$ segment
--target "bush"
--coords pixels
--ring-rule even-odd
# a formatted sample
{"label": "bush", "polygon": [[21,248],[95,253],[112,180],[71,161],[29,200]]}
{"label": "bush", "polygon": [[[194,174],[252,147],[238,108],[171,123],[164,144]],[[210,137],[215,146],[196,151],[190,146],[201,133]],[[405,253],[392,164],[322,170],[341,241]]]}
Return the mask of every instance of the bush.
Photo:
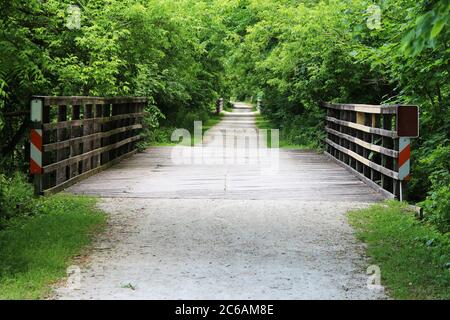
{"label": "bush", "polygon": [[282,133],[285,140],[294,145],[305,146],[303,147],[314,149],[319,149],[323,146],[321,144],[323,140],[324,135],[321,122],[319,118],[307,114],[305,115],[299,115],[294,117],[290,120],[285,123]]}
{"label": "bush", "polygon": [[228,100],[229,99],[224,99],[224,110],[230,112],[232,111],[233,107],[233,103]]}
{"label": "bush", "polygon": [[178,111],[175,117],[175,121],[174,123],[176,127],[186,129],[190,131],[194,128],[194,122],[197,121],[202,121],[204,125],[207,122],[211,115],[211,113],[206,110],[188,110],[183,108]]}
{"label": "bush", "polygon": [[438,230],[445,233],[450,231],[450,156],[450,146],[444,146],[440,145],[433,150],[430,154],[419,161],[418,168],[427,168],[422,171],[427,173],[426,177],[422,178],[427,180],[429,185],[427,198],[419,204],[424,207],[424,217],[426,221],[436,226]]}
{"label": "bush", "polygon": [[435,188],[433,187],[428,196],[426,200],[421,203],[423,207],[425,220],[436,226],[438,230],[444,233],[450,232],[450,186],[446,185]]}
{"label": "bush", "polygon": [[8,177],[0,173],[0,227],[9,219],[16,216],[22,216],[29,215],[32,211],[34,203],[34,193],[32,185],[28,183],[26,178],[23,174],[15,173],[12,177]]}
{"label": "bush", "polygon": [[143,140],[137,144],[139,151],[143,151],[150,146],[159,145],[170,145],[174,143],[171,140],[171,136],[173,132],[176,128],[172,127],[160,127],[154,128],[148,130],[145,135],[144,140]]}
{"label": "bush", "polygon": [[149,103],[145,110],[145,115],[143,119],[143,129],[141,134],[142,140],[137,143],[137,147],[139,151],[143,151],[156,142],[159,142],[155,136],[155,132],[159,132],[160,121],[165,119],[164,115],[153,103]]}

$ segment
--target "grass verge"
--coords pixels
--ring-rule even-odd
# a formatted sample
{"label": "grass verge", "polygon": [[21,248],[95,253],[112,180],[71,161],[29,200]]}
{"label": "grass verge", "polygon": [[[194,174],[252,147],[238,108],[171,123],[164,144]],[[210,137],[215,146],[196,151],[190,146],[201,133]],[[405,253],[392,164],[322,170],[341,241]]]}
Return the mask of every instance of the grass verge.
{"label": "grass verge", "polygon": [[50,293],[50,286],[66,275],[66,268],[73,262],[73,258],[80,254],[85,247],[91,243],[95,234],[104,228],[106,219],[105,215],[95,207],[96,200],[92,198],[63,195],[56,195],[51,197],[38,199],[34,205],[32,216],[13,218],[9,220],[5,228],[0,231],[0,299],[43,299]]}
{"label": "grass verge", "polygon": [[382,283],[387,289],[390,296],[396,299],[450,299],[450,248],[449,235],[443,235],[430,226],[416,219],[405,204],[394,201],[389,201],[383,204],[378,204],[365,209],[350,212],[348,215],[350,223],[355,227],[358,238],[367,244],[367,253],[373,264],[380,266]]}

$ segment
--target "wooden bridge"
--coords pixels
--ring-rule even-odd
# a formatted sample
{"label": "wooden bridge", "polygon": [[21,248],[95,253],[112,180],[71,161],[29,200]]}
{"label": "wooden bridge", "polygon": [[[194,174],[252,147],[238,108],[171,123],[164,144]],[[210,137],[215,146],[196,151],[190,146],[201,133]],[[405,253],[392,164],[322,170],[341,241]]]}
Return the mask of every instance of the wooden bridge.
{"label": "wooden bridge", "polygon": [[[195,147],[152,147],[141,153],[135,153],[145,99],[83,100],[88,98],[53,98],[37,97],[33,102],[34,129],[39,137],[33,137],[38,160],[32,167],[37,177],[37,191],[45,194],[63,189],[72,193],[102,197],[101,207],[111,215],[108,234],[98,240],[88,267],[83,272],[83,288],[77,292],[61,287],[56,290],[58,298],[137,298],[205,299],[352,298],[384,298],[383,293],[370,291],[365,287],[367,262],[345,219],[345,212],[388,197],[400,197],[406,175],[401,166],[406,163],[401,147],[406,143],[397,133],[415,136],[415,131],[403,133],[401,109],[414,122],[415,107],[389,107],[354,105],[327,105],[327,148],[325,154],[311,151],[268,148],[255,129],[255,114],[248,105],[236,102],[233,112],[226,112],[221,122],[205,134],[204,141]],[[246,142],[242,151],[233,147],[238,140]],[[136,290],[122,289],[129,282]],[[39,164],[39,149],[44,153]]]}
{"label": "wooden bridge", "polygon": [[[253,162],[249,155],[240,162],[234,150],[228,155],[223,155],[223,159],[201,159],[196,164],[194,150],[187,154],[188,162],[180,164],[173,160],[173,147],[152,147],[113,167],[69,188],[69,192],[107,197],[161,198],[192,199],[286,199],[332,201],[360,201],[364,202],[381,200],[383,196],[378,193],[349,172],[322,154],[313,151],[291,150],[277,150],[278,164],[273,173],[264,173],[264,169],[269,170],[271,154],[265,155],[266,159],[262,159],[256,154]],[[216,133],[222,130],[255,128],[255,118],[249,107],[239,104],[234,113],[226,115],[220,124],[211,132],[205,136],[204,140],[212,140],[211,136],[222,138]],[[214,141],[207,141],[203,148],[215,148]],[[235,131],[234,135],[244,134],[244,131]]]}
{"label": "wooden bridge", "polygon": [[[252,165],[238,165],[223,155],[223,161],[203,158],[200,164],[192,158],[187,165],[174,165],[171,147],[151,148],[103,173],[72,187],[69,191],[99,196],[192,198],[259,199],[341,199],[367,201],[378,200],[382,197],[396,197],[402,199],[409,175],[410,137],[417,137],[418,119],[417,106],[384,106],[324,104],[327,112],[325,129],[327,133],[325,155],[312,151],[290,150],[277,150],[277,175],[260,175],[264,158],[259,155],[266,148],[257,137],[247,137],[236,129],[255,129],[255,113],[249,111],[246,105],[236,104],[235,112],[227,113],[223,121],[206,136],[204,146],[230,150],[230,146],[226,146],[224,132],[231,129],[232,149],[236,149],[236,142],[240,136],[253,146],[257,153],[254,159],[248,158],[245,162]],[[136,153],[136,144],[140,139],[141,121],[147,101],[143,98],[51,97],[35,97],[32,102],[31,173],[35,175],[36,193],[45,194],[57,192],[83,179],[94,175]],[[207,143],[213,139],[215,144]],[[212,162],[216,165],[204,165]]]}

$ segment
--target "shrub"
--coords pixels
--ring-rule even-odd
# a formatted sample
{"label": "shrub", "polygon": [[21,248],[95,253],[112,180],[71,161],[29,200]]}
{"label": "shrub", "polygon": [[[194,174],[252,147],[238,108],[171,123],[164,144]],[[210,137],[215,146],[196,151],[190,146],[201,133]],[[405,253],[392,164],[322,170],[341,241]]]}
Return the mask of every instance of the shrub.
{"label": "shrub", "polygon": [[164,115],[153,103],[149,103],[145,110],[145,115],[143,119],[143,129],[141,135],[143,139],[137,143],[137,147],[139,151],[143,151],[151,145],[156,142],[160,142],[155,136],[155,132],[159,132],[160,121],[165,119]]}
{"label": "shrub", "polygon": [[436,226],[440,231],[445,233],[450,231],[450,159],[450,146],[443,146],[441,145],[436,148],[425,158],[419,161],[422,166],[432,170],[429,174],[428,178],[431,185],[429,189],[427,198],[419,204],[424,207],[424,217],[426,221]]}
{"label": "shrub", "polygon": [[445,233],[450,232],[450,185],[442,186],[436,188],[432,188],[426,200],[421,203],[424,209],[424,216],[426,220],[437,227],[441,232]]}
{"label": "shrub", "polygon": [[0,174],[0,228],[5,221],[15,216],[22,216],[29,215],[32,211],[34,200],[34,194],[32,185],[28,183],[26,177],[22,174],[16,173],[11,177],[7,177],[6,175]]}
{"label": "shrub", "polygon": [[175,120],[174,124],[179,128],[187,129],[187,130],[191,131],[194,127],[194,122],[197,121],[202,121],[204,125],[207,122],[211,115],[211,113],[206,110],[201,109],[197,110],[193,110],[181,109],[176,113]]}
{"label": "shrub", "polygon": [[294,145],[298,145],[313,149],[320,149],[324,136],[321,123],[319,118],[313,115],[305,114],[307,115],[299,115],[295,116],[290,120],[285,122],[282,133],[285,140]]}

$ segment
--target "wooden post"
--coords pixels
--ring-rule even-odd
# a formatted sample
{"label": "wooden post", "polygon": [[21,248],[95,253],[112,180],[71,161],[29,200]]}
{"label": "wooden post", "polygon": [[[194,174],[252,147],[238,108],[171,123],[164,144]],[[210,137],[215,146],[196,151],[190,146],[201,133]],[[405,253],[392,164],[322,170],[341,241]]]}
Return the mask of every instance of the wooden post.
{"label": "wooden post", "polygon": [[[66,166],[60,167],[56,170],[56,185],[63,183],[66,179]],[[57,118],[57,122],[63,122],[67,120],[67,105],[60,105],[57,110],[58,113]],[[68,128],[56,128],[57,140],[58,143],[67,139],[66,133]],[[59,147],[56,151],[56,162],[60,161],[66,158],[66,150]]]}
{"label": "wooden post", "polygon": [[[110,117],[111,113],[110,104],[106,104],[102,106],[103,108],[103,117],[102,132],[106,132],[111,129],[110,128],[111,126],[110,122],[107,122],[106,118]],[[102,153],[101,158],[101,163],[104,164],[108,162],[109,162],[110,158],[109,157],[110,152],[108,151],[107,151]],[[110,137],[103,137],[102,140],[101,146],[104,147],[108,145],[110,141]]]}
{"label": "wooden post", "polygon": [[[83,106],[84,108],[83,131],[83,136],[89,136],[93,131],[93,117],[94,119],[93,110],[93,106],[91,105],[87,105],[87,104]],[[83,172],[85,172],[91,170],[93,161],[92,157],[89,158],[83,161],[83,169],[82,167]],[[88,140],[83,143],[83,153],[88,152],[92,150],[93,142],[92,140]]]}
{"label": "wooden post", "polygon": [[41,195],[43,191],[43,101],[40,99],[32,99],[30,109],[31,110],[30,119],[31,128],[30,145],[30,174],[33,175],[35,195]]}
{"label": "wooden post", "polygon": [[[100,122],[102,117],[102,105],[98,104],[97,104],[92,107],[96,110],[95,111],[93,127],[93,133],[97,134],[101,133],[101,128],[102,126]],[[101,165],[101,156],[96,154],[93,158],[93,166],[91,167],[95,168]],[[93,142],[93,148],[95,149],[100,148],[102,144],[101,143],[102,138],[100,137],[96,137]]]}
{"label": "wooden post", "polygon": [[[70,149],[70,157],[73,157],[80,154],[80,143],[78,142],[71,142]],[[80,120],[80,106],[78,105],[72,105],[72,120]],[[78,175],[79,173],[79,168],[77,163],[75,163],[70,166],[69,172],[70,174],[70,178],[72,178]],[[71,138],[81,137],[80,136],[80,130],[79,126],[72,125],[70,130],[70,134]]]}

